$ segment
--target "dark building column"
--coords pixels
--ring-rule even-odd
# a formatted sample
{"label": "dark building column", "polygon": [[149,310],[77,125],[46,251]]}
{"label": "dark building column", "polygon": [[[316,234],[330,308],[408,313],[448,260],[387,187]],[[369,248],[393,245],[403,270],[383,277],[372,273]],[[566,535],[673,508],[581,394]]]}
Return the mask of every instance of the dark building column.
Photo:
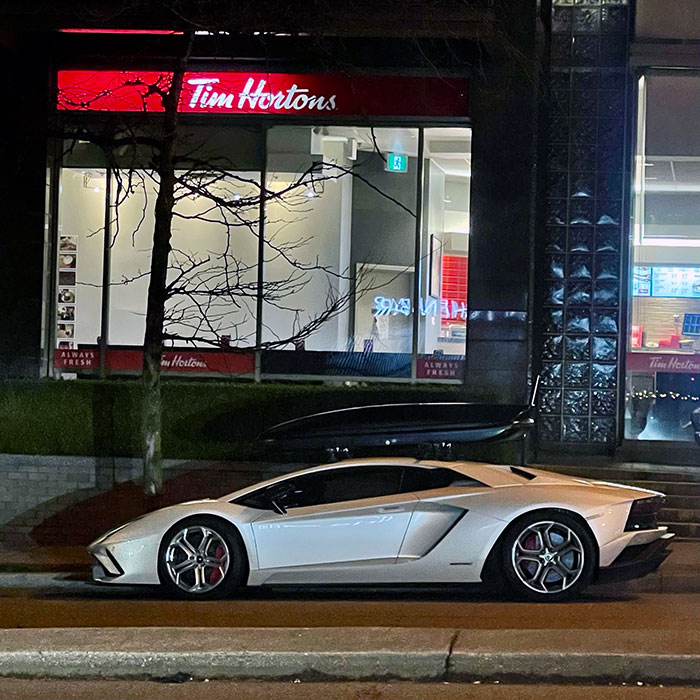
{"label": "dark building column", "polygon": [[29,42],[23,35],[5,36],[0,54],[3,62],[4,99],[2,108],[4,127],[0,141],[0,324],[0,377],[37,377],[42,371],[41,341],[46,179],[47,114],[48,104],[48,61],[41,35],[34,35]]}
{"label": "dark building column", "polygon": [[530,315],[535,199],[536,158],[541,61],[539,52],[537,3],[523,0],[501,9],[500,22],[506,33],[501,35],[501,42],[481,69],[473,73],[470,101],[473,121],[471,204],[472,208],[469,256],[469,315],[465,387],[466,397],[485,398],[502,402],[523,402],[527,400],[531,354]]}
{"label": "dark building column", "polygon": [[539,439],[543,450],[612,452],[617,441],[619,393],[623,383],[621,355],[624,350],[624,320],[621,315],[626,287],[623,275],[628,226],[626,130],[629,74],[626,67],[631,10],[627,0],[553,0],[551,11],[551,43],[550,86],[544,225],[539,233],[540,263],[537,276],[540,284],[539,353],[541,376]]}

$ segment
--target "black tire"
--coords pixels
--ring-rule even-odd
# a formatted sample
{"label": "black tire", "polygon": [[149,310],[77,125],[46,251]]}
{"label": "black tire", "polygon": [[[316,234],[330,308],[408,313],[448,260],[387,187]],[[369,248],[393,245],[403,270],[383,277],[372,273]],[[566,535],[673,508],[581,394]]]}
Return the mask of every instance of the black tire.
{"label": "black tire", "polygon": [[[168,594],[175,597],[192,600],[211,600],[225,598],[246,584],[248,563],[245,547],[238,531],[233,525],[220,518],[209,516],[194,516],[176,523],[165,533],[160,545],[158,555],[158,574],[161,585]],[[187,531],[185,538],[194,551],[190,555],[183,546],[173,543],[183,531]],[[205,533],[214,533],[208,544],[204,542]],[[226,559],[228,564],[219,566],[209,566],[215,561],[221,563]],[[172,570],[181,564],[181,573],[175,574]]]}
{"label": "black tire", "polygon": [[502,539],[500,557],[503,573],[509,588],[517,597],[538,602],[558,602],[571,599],[583,591],[591,582],[597,566],[597,549],[590,531],[575,517],[567,513],[553,510],[541,510],[522,516],[511,524]]}

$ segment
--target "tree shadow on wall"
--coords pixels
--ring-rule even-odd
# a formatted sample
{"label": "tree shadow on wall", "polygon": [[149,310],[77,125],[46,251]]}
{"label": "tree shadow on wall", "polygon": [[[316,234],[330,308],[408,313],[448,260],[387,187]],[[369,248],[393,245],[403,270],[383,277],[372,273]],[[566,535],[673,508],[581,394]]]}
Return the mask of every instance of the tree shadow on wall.
{"label": "tree shadow on wall", "polygon": [[0,528],[0,540],[6,535],[15,540],[17,532],[28,532],[26,545],[55,546],[85,546],[105,532],[147,512],[184,501],[205,498],[216,498],[261,480],[261,473],[250,469],[242,470],[219,464],[214,464],[205,468],[189,469],[185,466],[175,474],[167,474],[163,493],[153,498],[144,494],[140,483],[132,481],[121,483],[106,491],[96,488],[85,489],[61,496],[41,504],[21,514]]}

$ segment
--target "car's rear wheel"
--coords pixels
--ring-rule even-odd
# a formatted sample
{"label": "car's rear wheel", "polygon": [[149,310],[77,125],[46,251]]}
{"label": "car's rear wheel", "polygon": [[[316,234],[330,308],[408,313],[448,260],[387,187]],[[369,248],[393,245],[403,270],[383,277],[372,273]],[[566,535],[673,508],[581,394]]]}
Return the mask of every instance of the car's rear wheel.
{"label": "car's rear wheel", "polygon": [[502,544],[502,565],[509,586],[517,596],[537,601],[563,601],[575,596],[591,583],[596,563],[596,550],[591,534],[575,517],[556,511],[541,511],[519,518],[507,531]]}
{"label": "car's rear wheel", "polygon": [[163,538],[159,550],[158,571],[161,584],[170,594],[187,599],[214,599],[223,598],[245,584],[246,559],[244,546],[235,527],[218,518],[202,516],[185,519],[170,528]]}

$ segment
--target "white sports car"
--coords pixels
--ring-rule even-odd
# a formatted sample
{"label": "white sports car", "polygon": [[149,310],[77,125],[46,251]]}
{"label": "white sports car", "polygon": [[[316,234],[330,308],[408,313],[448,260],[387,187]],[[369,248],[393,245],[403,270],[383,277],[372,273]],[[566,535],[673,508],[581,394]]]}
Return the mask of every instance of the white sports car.
{"label": "white sports car", "polygon": [[656,569],[669,553],[668,544],[674,535],[656,524],[663,493],[564,476],[534,469],[467,462],[420,461],[408,458],[376,458],[321,465],[278,477],[216,499],[193,501],[153,511],[103,535],[88,547],[96,562],[92,575],[97,582],[113,584],[159,584],[172,594],[193,599],[220,598],[245,585],[290,584],[485,583],[499,587],[504,584],[517,595],[539,601],[557,601],[572,597],[593,581],[640,577]]}

